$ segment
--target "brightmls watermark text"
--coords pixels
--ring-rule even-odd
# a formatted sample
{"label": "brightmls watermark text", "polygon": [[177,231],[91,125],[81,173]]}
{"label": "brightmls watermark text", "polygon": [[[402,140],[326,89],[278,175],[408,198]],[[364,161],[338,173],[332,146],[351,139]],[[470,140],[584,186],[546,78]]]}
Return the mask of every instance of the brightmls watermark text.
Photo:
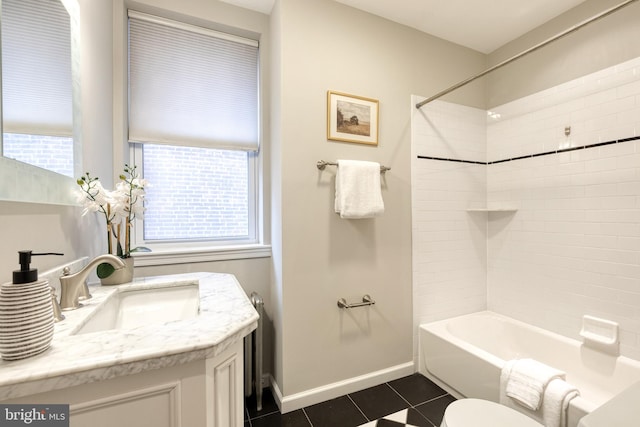
{"label": "brightmls watermark text", "polygon": [[35,405],[25,404],[2,404],[0,407],[0,425],[9,427],[18,426],[51,427],[69,427],[69,405],[65,404]]}

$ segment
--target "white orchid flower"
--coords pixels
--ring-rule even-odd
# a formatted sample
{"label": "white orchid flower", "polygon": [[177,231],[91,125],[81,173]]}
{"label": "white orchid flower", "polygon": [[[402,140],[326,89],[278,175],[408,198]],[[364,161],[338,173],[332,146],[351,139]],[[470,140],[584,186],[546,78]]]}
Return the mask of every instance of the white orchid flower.
{"label": "white orchid flower", "polygon": [[[113,191],[106,190],[97,178],[92,178],[88,172],[76,181],[82,190],[79,200],[83,205],[84,209],[82,214],[84,215],[90,212],[101,212],[105,217],[107,228],[107,234],[109,253],[113,253],[111,240],[112,234],[117,238],[118,255],[125,257],[130,256],[130,231],[133,225],[133,221],[136,217],[140,218],[143,216],[144,208],[145,187],[149,186],[149,182],[145,179],[138,177],[135,166],[131,167],[125,164],[124,174],[120,175],[120,180]],[[124,241],[120,241],[123,235]],[[147,248],[137,248],[138,250]]]}

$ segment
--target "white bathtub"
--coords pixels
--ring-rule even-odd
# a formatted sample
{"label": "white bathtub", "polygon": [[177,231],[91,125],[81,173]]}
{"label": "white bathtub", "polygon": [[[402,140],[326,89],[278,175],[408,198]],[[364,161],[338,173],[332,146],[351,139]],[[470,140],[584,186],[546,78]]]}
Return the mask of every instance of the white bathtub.
{"label": "white bathtub", "polygon": [[420,362],[420,372],[438,383],[457,397],[474,397],[499,402],[499,375],[506,360],[528,357],[567,372],[567,381],[579,388],[580,396],[571,401],[568,418],[568,427],[576,427],[579,419],[636,382],[640,381],[640,362],[626,357],[616,357],[583,347],[582,343],[496,313],[485,311],[422,325],[419,330]]}

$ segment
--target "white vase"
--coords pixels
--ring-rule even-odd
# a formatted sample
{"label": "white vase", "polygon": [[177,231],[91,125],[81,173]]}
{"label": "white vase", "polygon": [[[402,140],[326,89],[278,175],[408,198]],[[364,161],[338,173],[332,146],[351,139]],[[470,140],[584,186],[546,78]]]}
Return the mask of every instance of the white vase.
{"label": "white vase", "polygon": [[111,285],[118,285],[131,282],[133,278],[134,266],[134,260],[133,256],[128,258],[123,258],[122,260],[125,264],[124,268],[114,270],[112,274],[104,278],[100,279],[102,285],[110,286]]}

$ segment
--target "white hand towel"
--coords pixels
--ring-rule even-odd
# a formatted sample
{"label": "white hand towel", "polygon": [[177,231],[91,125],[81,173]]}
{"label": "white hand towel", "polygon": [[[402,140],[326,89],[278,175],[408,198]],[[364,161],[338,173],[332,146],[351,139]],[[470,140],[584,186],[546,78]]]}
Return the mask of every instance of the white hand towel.
{"label": "white hand towel", "polygon": [[381,192],[380,167],[379,163],[371,162],[347,160],[338,160],[338,165],[336,179],[335,212],[340,214],[341,218],[351,219],[368,218],[380,215],[384,212],[384,205]]}
{"label": "white hand towel", "polygon": [[570,401],[579,395],[577,388],[563,380],[556,378],[549,382],[545,390],[542,406],[542,416],[545,427],[567,427],[567,414]]}
{"label": "white hand towel", "polygon": [[567,427],[567,416],[570,400],[579,395],[578,389],[561,379],[557,378],[550,381],[545,390],[541,407],[538,411],[534,411],[525,407],[513,399],[506,395],[506,384],[510,375],[511,369],[516,361],[507,361],[502,370],[500,380],[500,386],[499,403],[524,414],[547,427]]}
{"label": "white hand towel", "polygon": [[527,408],[535,411],[539,410],[546,387],[552,379],[557,378],[565,379],[566,374],[559,370],[532,359],[521,359],[512,364],[509,377],[506,384],[506,395]]}

